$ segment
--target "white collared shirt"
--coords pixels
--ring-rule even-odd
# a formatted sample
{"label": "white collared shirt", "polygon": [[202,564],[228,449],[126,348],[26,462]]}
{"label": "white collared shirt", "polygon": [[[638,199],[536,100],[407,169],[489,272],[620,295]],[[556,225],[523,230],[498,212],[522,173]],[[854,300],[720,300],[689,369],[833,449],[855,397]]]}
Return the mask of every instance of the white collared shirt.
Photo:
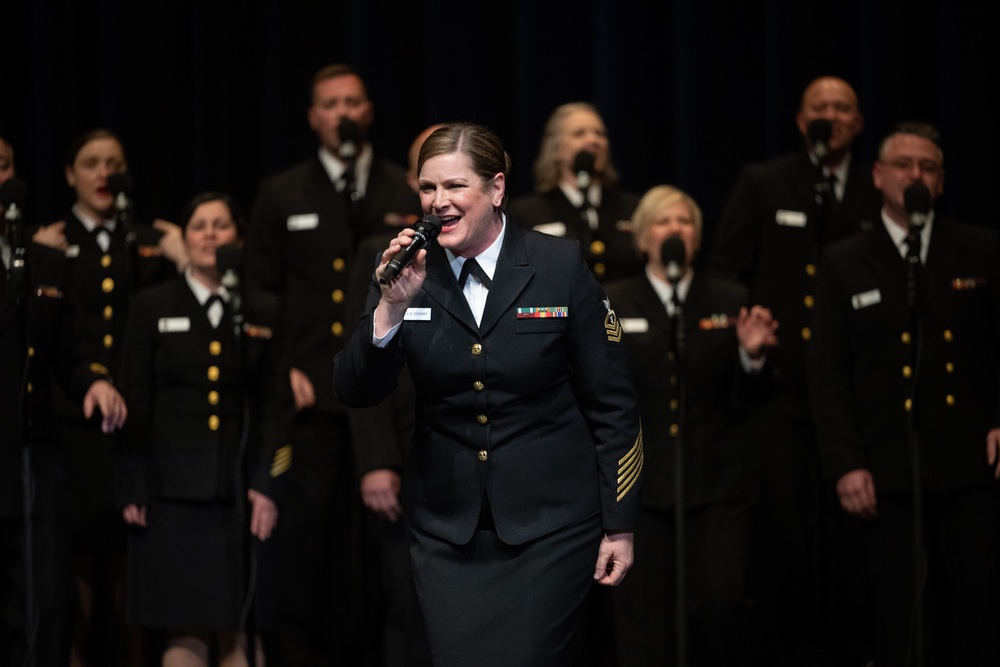
{"label": "white collared shirt", "polygon": [[81,221],[88,233],[92,233],[99,225],[109,232],[95,237],[103,252],[107,252],[110,245],[110,234],[114,232],[117,222],[113,219],[102,220],[100,225],[98,224],[98,220],[85,214],[77,204],[72,205],[72,213]]}
{"label": "white collared shirt", "polygon": [[[881,211],[882,220],[885,227],[902,258],[905,259],[907,254],[908,248],[906,243],[907,231],[905,230],[889,217],[884,208]],[[921,265],[926,263],[929,241],[934,220],[934,212],[932,209],[927,216],[927,221],[921,230],[920,257]]]}
{"label": "white collared shirt", "polygon": [[[355,189],[361,197],[365,195],[373,161],[373,152],[370,145],[366,144],[355,161]],[[340,192],[343,187],[343,176],[346,170],[346,165],[339,159],[333,156],[325,147],[320,147],[319,152],[319,158],[331,180]]]}
{"label": "white collared shirt", "polygon": [[[217,294],[221,297],[223,301],[228,303],[230,296],[227,289],[223,286],[219,287],[218,291],[213,293],[211,289],[194,277],[190,268],[186,268],[184,273],[185,279],[200,305],[204,306],[212,294]],[[222,304],[217,302],[211,306],[207,312],[208,317],[213,327],[217,328],[222,319],[224,309]]]}
{"label": "white collared shirt", "polygon": [[[478,324],[480,325],[489,290],[475,275],[470,275],[463,289],[463,293],[467,300]],[[482,253],[475,258],[488,277],[492,280],[495,272],[500,250],[502,246],[506,222],[506,215],[502,216],[503,223],[497,239]],[[446,249],[446,254],[456,279],[460,276],[462,266],[467,259],[455,256],[450,250]]]}

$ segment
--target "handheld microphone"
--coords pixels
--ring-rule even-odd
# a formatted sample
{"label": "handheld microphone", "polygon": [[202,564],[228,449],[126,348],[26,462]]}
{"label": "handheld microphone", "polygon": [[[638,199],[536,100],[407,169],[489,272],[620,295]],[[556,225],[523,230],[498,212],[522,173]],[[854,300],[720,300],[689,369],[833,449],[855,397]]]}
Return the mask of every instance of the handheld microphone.
{"label": "handheld microphone", "polygon": [[576,176],[578,189],[584,191],[590,186],[595,166],[595,159],[593,154],[586,150],[581,150],[575,156],[573,162],[572,169]]}
{"label": "handheld microphone", "polygon": [[410,263],[420,250],[429,247],[436,239],[443,225],[441,219],[434,215],[427,215],[416,222],[412,227],[416,232],[410,244],[399,251],[389,262],[379,278],[380,284],[388,284]]}
{"label": "handheld microphone", "polygon": [[340,139],[339,153],[339,157],[347,161],[355,159],[360,151],[360,147],[362,143],[362,130],[360,125],[353,120],[345,116],[341,120],[338,127],[338,135]]}
{"label": "handheld microphone", "polygon": [[18,177],[14,177],[4,182],[0,187],[0,205],[3,209],[5,219],[13,225],[20,221],[23,215],[23,210],[27,196],[27,190],[25,182]]}
{"label": "handheld microphone", "polygon": [[930,191],[924,183],[917,181],[907,186],[904,192],[904,208],[909,216],[911,225],[917,229],[923,228],[929,218],[929,214],[932,207],[932,200]]}
{"label": "handheld microphone", "polygon": [[676,287],[683,274],[686,263],[686,248],[684,243],[680,236],[674,235],[665,239],[661,245],[660,254],[661,261],[666,269],[667,280],[672,286]]}
{"label": "handheld microphone", "polygon": [[824,162],[829,153],[829,142],[831,138],[833,128],[830,120],[819,118],[810,122],[807,127],[807,133],[809,141],[813,148],[813,151],[820,163]]}

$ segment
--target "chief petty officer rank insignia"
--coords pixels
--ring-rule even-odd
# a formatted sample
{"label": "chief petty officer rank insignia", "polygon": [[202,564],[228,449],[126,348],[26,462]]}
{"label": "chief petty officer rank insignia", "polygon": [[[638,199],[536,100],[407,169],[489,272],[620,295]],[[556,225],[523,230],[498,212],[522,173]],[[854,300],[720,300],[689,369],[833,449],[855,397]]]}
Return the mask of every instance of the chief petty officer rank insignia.
{"label": "chief petty officer rank insignia", "polygon": [[622,326],[615,313],[611,308],[609,299],[605,298],[603,302],[607,312],[604,320],[604,324],[608,342],[617,343],[621,342],[623,334]]}

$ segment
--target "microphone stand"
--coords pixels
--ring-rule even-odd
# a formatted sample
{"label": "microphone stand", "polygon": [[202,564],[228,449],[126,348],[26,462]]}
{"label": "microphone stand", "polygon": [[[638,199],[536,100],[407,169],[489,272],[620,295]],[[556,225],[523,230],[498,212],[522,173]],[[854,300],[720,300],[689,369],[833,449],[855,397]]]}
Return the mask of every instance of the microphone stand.
{"label": "microphone stand", "polygon": [[10,205],[5,213],[11,250],[10,283],[10,294],[13,300],[13,320],[18,329],[18,347],[24,361],[21,379],[20,403],[18,412],[22,437],[22,502],[25,612],[25,628],[27,652],[23,663],[24,667],[33,667],[36,663],[36,647],[38,623],[38,615],[36,611],[33,532],[33,513],[35,494],[35,485],[30,442],[30,423],[25,389],[29,376],[31,357],[29,353],[27,300],[28,284],[24,230],[19,209],[16,205]]}
{"label": "microphone stand", "polygon": [[813,246],[814,266],[818,266],[822,253],[823,236],[828,223],[828,218],[831,206],[831,199],[837,197],[823,171],[823,161],[819,160],[816,166],[816,179],[814,183],[814,199],[816,211],[816,219],[814,241]]}
{"label": "microphone stand", "polygon": [[674,392],[677,402],[677,432],[674,439],[674,510],[676,541],[676,595],[677,667],[687,667],[686,568],[686,556],[683,431],[685,408],[685,339],[683,309],[678,290],[679,278],[669,280],[672,286],[673,322],[671,345],[676,382]]}
{"label": "microphone stand", "polygon": [[256,579],[256,557],[247,509],[247,501],[246,497],[248,486],[245,482],[244,464],[250,428],[251,408],[246,390],[247,385],[244,337],[244,319],[240,281],[235,271],[230,270],[225,273],[222,281],[230,296],[228,305],[231,317],[232,337],[239,381],[238,386],[242,389],[241,404],[241,423],[234,481],[236,500],[241,527],[244,529],[245,539],[242,556],[246,575],[246,591],[240,618],[240,628],[245,639],[245,656],[250,667],[256,667],[256,626],[253,610],[253,603]]}
{"label": "microphone stand", "polygon": [[911,222],[908,233],[907,272],[907,296],[911,319],[912,343],[911,363],[912,375],[909,398],[910,404],[907,419],[907,440],[910,450],[913,515],[913,565],[914,569],[913,588],[913,645],[915,667],[924,667],[923,609],[922,594],[924,574],[923,538],[922,477],[922,468],[919,433],[916,423],[918,404],[917,390],[922,342],[922,329],[919,311],[919,277],[920,257],[919,248],[921,225],[915,225]]}

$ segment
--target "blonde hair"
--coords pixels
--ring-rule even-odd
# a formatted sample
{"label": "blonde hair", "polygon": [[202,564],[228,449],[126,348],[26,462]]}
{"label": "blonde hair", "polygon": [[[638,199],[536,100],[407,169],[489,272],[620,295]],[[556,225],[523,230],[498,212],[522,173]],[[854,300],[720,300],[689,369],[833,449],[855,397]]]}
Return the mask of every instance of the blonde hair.
{"label": "blonde hair", "polygon": [[[595,106],[585,102],[570,102],[557,107],[548,120],[544,129],[539,153],[534,164],[535,184],[537,192],[547,192],[557,187],[560,181],[559,148],[559,141],[562,134],[564,122],[570,114],[580,111],[591,112],[604,122]],[[615,185],[618,181],[618,174],[613,165],[609,147],[607,164],[601,176],[602,182],[606,185]]]}
{"label": "blonde hair", "polygon": [[655,217],[666,208],[677,203],[683,203],[688,206],[693,225],[700,239],[702,231],[703,218],[701,209],[692,197],[680,189],[670,185],[659,185],[652,188],[643,195],[632,216],[632,231],[637,247],[648,232]]}

